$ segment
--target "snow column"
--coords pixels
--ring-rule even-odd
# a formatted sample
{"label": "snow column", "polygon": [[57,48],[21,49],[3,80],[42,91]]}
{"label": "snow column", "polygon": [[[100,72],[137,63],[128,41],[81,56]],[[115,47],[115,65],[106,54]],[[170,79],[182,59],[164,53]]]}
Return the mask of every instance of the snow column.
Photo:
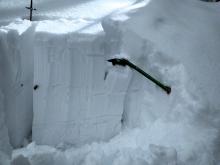
{"label": "snow column", "polygon": [[95,34],[82,34],[76,33],[62,34],[54,34],[42,32],[37,32],[36,37],[36,45],[34,53],[34,82],[36,89],[34,92],[34,110],[33,133],[33,140],[40,144],[56,145],[62,142],[75,145],[80,145],[89,142],[109,139],[120,131],[121,127],[121,119],[123,111],[123,105],[125,93],[127,88],[128,76],[125,74],[118,74],[117,69],[109,65],[107,61],[112,51],[107,49],[107,44],[111,44],[103,33]]}
{"label": "snow column", "polygon": [[[0,86],[2,90],[4,97],[4,106],[6,119],[6,123],[8,128],[10,141],[13,147],[20,147],[25,139],[31,131],[32,119],[32,91],[33,75],[32,54],[31,50],[32,48],[30,36],[31,32],[34,28],[30,28],[26,31],[22,32],[15,30],[4,28],[7,30],[1,30],[0,33],[0,63],[1,61],[0,70]],[[24,26],[28,28],[30,26]]]}

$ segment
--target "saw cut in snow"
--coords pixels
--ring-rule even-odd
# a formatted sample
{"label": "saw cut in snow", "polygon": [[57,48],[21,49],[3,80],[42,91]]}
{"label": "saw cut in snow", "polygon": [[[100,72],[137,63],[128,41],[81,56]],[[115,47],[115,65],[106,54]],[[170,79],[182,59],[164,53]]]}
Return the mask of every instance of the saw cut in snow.
{"label": "saw cut in snow", "polygon": [[163,84],[162,83],[151,76],[135,65],[128,60],[124,58],[113,58],[115,59],[110,59],[107,61],[112,62],[113,65],[117,65],[126,66],[126,65],[130,67],[138,72],[153,82],[162,89],[169,95],[171,92],[171,87],[167,86]]}

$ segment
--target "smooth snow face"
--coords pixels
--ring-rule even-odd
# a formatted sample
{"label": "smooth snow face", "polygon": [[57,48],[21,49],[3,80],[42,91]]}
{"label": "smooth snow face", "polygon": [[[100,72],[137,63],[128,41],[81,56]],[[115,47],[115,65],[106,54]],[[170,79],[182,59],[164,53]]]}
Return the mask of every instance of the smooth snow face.
{"label": "smooth snow face", "polygon": [[[39,86],[34,92],[34,110],[33,133],[33,140],[40,144],[56,145],[60,143],[67,143],[75,145],[83,144],[96,140],[107,140],[118,133],[121,129],[121,121],[124,103],[124,98],[129,78],[129,72],[125,70],[118,74],[116,68],[110,68],[107,60],[113,55],[112,51],[116,52],[120,46],[118,42],[117,36],[110,38],[102,33],[98,35],[80,34],[70,33],[63,35],[58,35],[41,32],[37,32],[35,37],[36,45],[34,48],[34,84]],[[109,45],[113,45],[112,49]]]}
{"label": "smooth snow face", "polygon": [[[13,147],[20,147],[23,143],[24,139],[31,135],[32,119],[32,107],[34,107],[33,135],[33,140],[40,144],[45,144],[56,145],[61,142],[75,144],[77,145],[96,140],[105,140],[109,139],[121,130],[121,121],[124,103],[124,98],[126,91],[129,78],[129,72],[125,69],[119,75],[117,69],[108,64],[107,59],[120,52],[120,31],[109,30],[105,33],[91,34],[91,28],[81,30],[81,35],[75,32],[62,34],[46,33],[47,28],[42,27],[43,22],[36,24],[32,24],[28,21],[18,21],[2,28],[1,31],[1,49],[3,53],[1,56],[2,67],[1,72],[1,85],[5,98],[6,119],[9,130],[10,141]],[[40,87],[35,92],[33,88],[36,84]],[[34,98],[34,106],[32,104]]]}

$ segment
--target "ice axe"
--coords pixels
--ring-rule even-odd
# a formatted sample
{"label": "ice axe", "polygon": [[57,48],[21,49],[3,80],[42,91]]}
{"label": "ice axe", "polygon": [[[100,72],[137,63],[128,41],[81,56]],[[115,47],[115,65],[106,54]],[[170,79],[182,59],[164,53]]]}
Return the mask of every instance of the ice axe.
{"label": "ice axe", "polygon": [[140,68],[132,63],[128,60],[124,58],[112,58],[114,59],[110,59],[107,61],[112,63],[112,65],[128,66],[133,69],[135,70],[150,80],[165,91],[168,95],[171,93],[171,87],[167,86],[163,84],[159,81],[154,78],[150,75],[145,72]]}
{"label": "ice axe", "polygon": [[33,8],[33,0],[31,0],[30,5],[30,7],[26,7],[26,9],[30,10],[30,21],[32,21],[32,14],[33,10],[36,10],[36,8]]}

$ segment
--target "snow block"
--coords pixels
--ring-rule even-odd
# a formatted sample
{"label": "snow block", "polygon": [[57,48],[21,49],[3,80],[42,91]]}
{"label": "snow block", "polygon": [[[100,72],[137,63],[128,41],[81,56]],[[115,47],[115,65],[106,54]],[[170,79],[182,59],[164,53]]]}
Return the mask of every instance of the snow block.
{"label": "snow block", "polygon": [[6,120],[7,127],[8,127],[10,142],[13,147],[20,147],[25,137],[29,134],[31,130],[32,120],[32,93],[33,73],[33,69],[32,60],[33,62],[32,53],[31,36],[33,28],[29,28],[31,23],[28,21],[18,21],[0,29],[0,35],[0,87],[2,90],[4,97],[4,105]]}
{"label": "snow block", "polygon": [[118,74],[117,68],[111,67],[106,60],[112,55],[111,50],[106,50],[107,39],[103,33],[97,35],[73,33],[60,35],[42,32],[37,32],[35,40],[36,45],[34,52],[34,85],[39,86],[34,92],[34,109],[33,132],[33,140],[39,144],[56,145],[60,143],[67,143],[75,145],[79,145],[89,142],[109,139],[120,131],[121,127],[121,121],[123,110],[125,93],[127,89],[129,74],[125,69],[124,73]]}

